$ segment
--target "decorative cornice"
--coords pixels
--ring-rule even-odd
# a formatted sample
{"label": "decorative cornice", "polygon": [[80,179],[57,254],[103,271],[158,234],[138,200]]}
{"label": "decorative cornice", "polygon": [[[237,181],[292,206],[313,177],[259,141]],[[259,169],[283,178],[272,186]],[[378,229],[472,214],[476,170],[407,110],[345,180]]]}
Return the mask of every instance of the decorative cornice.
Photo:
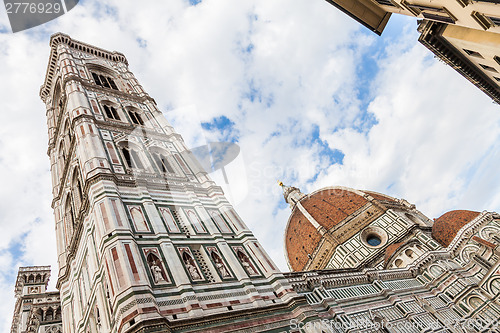
{"label": "decorative cornice", "polygon": [[422,33],[418,40],[422,44],[435,54],[439,58],[459,73],[491,98],[495,103],[500,103],[500,90],[499,85],[480,70],[475,64],[470,61],[443,37],[442,34],[448,25],[446,24],[427,20],[423,20],[418,29]]}
{"label": "decorative cornice", "polygon": [[49,65],[48,65],[44,83],[40,89],[40,96],[44,102],[49,95],[56,68],[57,59],[59,55],[57,49],[59,45],[64,44],[71,48],[84,52],[116,62],[121,62],[128,66],[128,62],[125,56],[121,53],[115,51],[111,52],[85,43],[73,39],[67,35],[59,32],[51,36],[50,41],[51,52],[49,58]]}

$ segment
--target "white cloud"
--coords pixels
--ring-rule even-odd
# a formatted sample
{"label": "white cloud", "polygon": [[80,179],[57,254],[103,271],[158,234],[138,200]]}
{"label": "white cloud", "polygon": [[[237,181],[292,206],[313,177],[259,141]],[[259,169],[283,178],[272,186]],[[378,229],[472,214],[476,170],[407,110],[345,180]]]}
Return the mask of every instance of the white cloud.
{"label": "white cloud", "polygon": [[[0,226],[3,238],[0,249],[0,297],[8,301],[0,304],[0,312],[8,314],[0,326],[1,333],[10,328],[15,274],[19,265],[55,265],[54,223],[50,207],[51,195],[44,105],[38,100],[38,89],[43,80],[49,52],[48,35],[60,30],[79,40],[126,54],[133,72],[190,145],[194,146],[235,136],[242,150],[238,162],[244,161],[245,167],[229,167],[232,196],[244,199],[235,207],[278,265],[286,271],[283,253],[283,232],[289,213],[276,182],[277,178],[310,192],[326,185],[341,185],[380,191],[416,202],[421,210],[431,217],[455,208],[499,210],[500,197],[495,191],[500,181],[496,171],[499,160],[500,111],[486,96],[451,69],[433,59],[429,52],[417,43],[414,21],[399,21],[406,26],[394,41],[375,36],[324,1],[253,0],[239,3],[228,0],[206,0],[193,7],[186,1],[149,2],[93,1],[88,0],[54,22],[27,32],[0,35],[1,90],[0,129]],[[206,131],[202,135],[199,124],[222,116],[234,123],[222,133]],[[361,63],[374,59],[380,70],[368,88]],[[324,152],[326,147],[344,152],[343,165],[332,164]],[[359,93],[369,88],[370,103],[365,111]],[[7,23],[6,15],[0,14],[0,27]],[[21,253],[14,257],[11,251],[14,244]],[[377,123],[365,119],[367,110]],[[53,272],[52,286],[57,278]]]}

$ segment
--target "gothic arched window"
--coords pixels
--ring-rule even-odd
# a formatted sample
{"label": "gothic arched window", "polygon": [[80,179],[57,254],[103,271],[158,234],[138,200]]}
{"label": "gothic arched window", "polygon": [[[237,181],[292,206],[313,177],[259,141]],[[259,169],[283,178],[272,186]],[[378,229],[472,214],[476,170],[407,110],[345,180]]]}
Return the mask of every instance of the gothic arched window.
{"label": "gothic arched window", "polygon": [[126,164],[128,168],[142,169],[143,170],[145,169],[143,164],[139,156],[139,152],[136,150],[132,148],[128,147],[123,147],[122,149],[122,153]]}
{"label": "gothic arched window", "polygon": [[67,135],[71,136],[71,132],[70,121],[68,117],[65,122],[63,127],[62,128],[61,136],[64,137]]}
{"label": "gothic arched window", "polygon": [[55,314],[55,320],[61,320],[61,308],[59,307],[57,307]]}
{"label": "gothic arched window", "polygon": [[91,72],[93,73],[91,73],[95,83],[100,86],[117,90],[119,90],[116,85],[114,81],[111,77],[100,74],[98,74]]}
{"label": "gothic arched window", "polygon": [[165,155],[161,153],[153,153],[152,155],[155,162],[157,166],[160,171],[166,173],[166,172],[171,173],[175,173],[175,172]]}
{"label": "gothic arched window", "polygon": [[64,107],[62,96],[62,91],[60,81],[58,81],[55,86],[53,102],[54,110],[55,108],[55,113],[54,122],[57,123],[57,119],[61,116],[63,105]]}
{"label": "gothic arched window", "polygon": [[130,117],[132,122],[137,125],[144,125],[144,122],[142,118],[139,113],[136,112],[131,110],[128,110],[128,113]]}
{"label": "gothic arched window", "polygon": [[72,192],[74,195],[73,197],[75,201],[74,204],[75,207],[79,207],[83,198],[83,192],[80,180],[78,167],[77,169],[76,167],[73,172],[72,185]]}
{"label": "gothic arched window", "polygon": [[70,239],[75,225],[75,217],[72,203],[73,201],[72,196],[70,193],[67,198],[65,211],[68,228],[70,232],[69,231],[68,239]]}
{"label": "gothic arched window", "polygon": [[65,162],[66,156],[64,141],[65,140],[61,140],[61,142],[59,146],[59,154],[61,158],[63,163]]}
{"label": "gothic arched window", "polygon": [[106,117],[112,119],[116,120],[120,120],[119,114],[118,113],[115,107],[104,104],[103,107]]}

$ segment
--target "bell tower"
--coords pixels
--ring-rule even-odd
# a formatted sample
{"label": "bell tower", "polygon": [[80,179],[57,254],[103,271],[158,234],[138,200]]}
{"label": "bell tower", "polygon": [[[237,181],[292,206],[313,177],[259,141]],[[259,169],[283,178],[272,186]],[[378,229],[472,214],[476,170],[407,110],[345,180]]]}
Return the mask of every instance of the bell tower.
{"label": "bell tower", "polygon": [[104,50],[72,39],[58,32],[50,40],[51,51],[45,81],[39,93],[46,106],[49,138],[48,154],[51,164],[59,268],[57,286],[60,291],[64,332],[148,332],[249,331],[256,332],[289,327],[290,319],[299,318],[302,323],[316,319],[302,296],[298,296],[225,197],[221,188],[214,183],[172,127],[129,69],[127,60],[123,54]]}
{"label": "bell tower", "polygon": [[47,332],[62,333],[61,320],[61,311],[59,293],[54,291],[47,292],[47,287],[50,276],[50,266],[32,266],[30,267],[20,267],[18,273],[15,289],[16,300],[14,314],[11,329],[11,333],[31,332]]}

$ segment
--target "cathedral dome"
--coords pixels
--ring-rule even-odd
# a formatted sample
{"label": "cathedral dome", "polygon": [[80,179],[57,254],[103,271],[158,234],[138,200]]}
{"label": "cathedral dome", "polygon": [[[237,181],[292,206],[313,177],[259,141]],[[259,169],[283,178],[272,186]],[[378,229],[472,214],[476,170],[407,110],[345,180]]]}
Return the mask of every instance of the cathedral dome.
{"label": "cathedral dome", "polygon": [[[291,270],[302,271],[322,240],[322,235],[314,224],[316,223],[325,230],[329,230],[364,206],[368,201],[364,196],[364,192],[342,187],[330,187],[319,190],[308,195],[304,195],[300,198],[301,210],[295,205],[289,219],[285,232],[285,250]],[[290,189],[284,191],[286,196],[290,196]]]}
{"label": "cathedral dome", "polygon": [[464,210],[453,210],[455,211],[450,211],[442,215],[442,216],[435,220],[432,229],[432,237],[443,246],[446,247],[450,244],[460,229],[475,218],[480,214],[479,212]]}

